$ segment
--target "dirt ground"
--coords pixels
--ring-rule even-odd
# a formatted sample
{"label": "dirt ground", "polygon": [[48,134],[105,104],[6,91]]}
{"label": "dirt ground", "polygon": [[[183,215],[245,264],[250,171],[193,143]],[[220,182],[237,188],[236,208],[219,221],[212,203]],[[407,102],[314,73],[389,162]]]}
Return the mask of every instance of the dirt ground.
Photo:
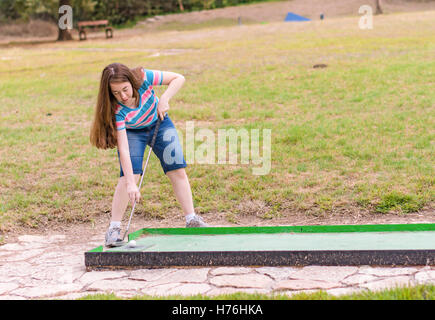
{"label": "dirt ground", "polygon": [[[293,0],[291,1],[283,1],[271,3],[261,3],[244,6],[231,7],[180,14],[174,14],[166,16],[162,16],[161,19],[152,19],[150,25],[157,26],[169,22],[194,23],[200,23],[208,20],[217,19],[232,19],[236,20],[240,17],[245,20],[260,22],[274,22],[283,21],[289,11],[304,16],[313,20],[319,20],[323,12],[325,19],[342,16],[357,16],[359,8],[363,5],[370,5],[375,12],[375,0]],[[435,10],[435,1],[429,2],[413,2],[401,0],[383,0],[382,5],[384,13],[407,12],[414,11]],[[143,23],[148,24],[145,20]]]}
{"label": "dirt ground", "polygon": [[[271,22],[278,22],[284,20],[288,12],[293,12],[316,21],[320,19],[320,14],[324,14],[325,19],[347,16],[359,16],[358,9],[363,5],[370,5],[375,12],[375,0],[292,0],[267,3],[259,3],[234,7],[222,8],[218,9],[159,16],[141,21],[133,28],[129,29],[115,30],[115,34],[125,37],[137,35],[139,33],[148,32],[152,32],[165,24],[171,23],[190,24],[201,23],[212,20],[219,19],[233,19],[236,24],[238,17],[243,21],[252,23]],[[57,37],[57,28],[54,24],[50,26],[48,23],[31,21],[28,25],[22,26],[23,32],[22,36],[17,36],[17,27],[8,25],[0,26],[0,45],[6,45],[12,42],[24,43],[47,41],[55,41]],[[382,0],[382,9],[385,14],[404,12],[435,10],[435,1],[424,2],[416,0]],[[72,34],[74,39],[78,40],[78,34],[77,30],[72,30]],[[33,35],[28,33],[33,31],[37,29],[37,34]],[[101,31],[97,31],[97,37],[101,37]],[[14,29],[10,36],[8,32],[11,28]],[[92,31],[88,38],[92,40]]]}
{"label": "dirt ground", "polygon": [[[417,212],[404,215],[392,214],[378,214],[368,211],[364,212],[359,208],[354,208],[350,207],[345,209],[336,210],[331,213],[316,216],[312,215],[308,215],[298,212],[283,211],[280,216],[272,219],[264,219],[254,214],[238,216],[236,221],[229,221],[227,212],[209,212],[204,214],[200,214],[211,227],[259,226],[285,226],[308,225],[354,225],[377,224],[399,224],[422,223],[435,223],[435,207],[426,207]],[[35,235],[50,235],[63,234],[71,238],[82,239],[91,238],[101,234],[103,238],[110,222],[110,203],[107,203],[101,211],[100,209],[100,215],[94,218],[92,222],[72,223],[61,223],[51,222],[46,225],[41,224],[38,228],[33,228],[16,226],[4,235],[3,243],[16,242],[19,236],[26,234]],[[139,213],[133,215],[129,233],[144,228],[164,228],[175,227],[180,228],[185,227],[185,221],[181,209],[168,213],[165,219],[160,219],[145,217]],[[129,205],[123,219],[122,226],[124,232],[127,225],[131,208]]]}

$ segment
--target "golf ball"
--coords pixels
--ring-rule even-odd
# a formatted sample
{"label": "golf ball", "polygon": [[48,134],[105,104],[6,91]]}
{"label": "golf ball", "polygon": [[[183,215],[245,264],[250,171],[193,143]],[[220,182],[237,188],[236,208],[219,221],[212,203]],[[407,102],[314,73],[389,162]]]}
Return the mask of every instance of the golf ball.
{"label": "golf ball", "polygon": [[135,246],[136,245],[136,241],[135,240],[131,240],[129,243],[130,246]]}

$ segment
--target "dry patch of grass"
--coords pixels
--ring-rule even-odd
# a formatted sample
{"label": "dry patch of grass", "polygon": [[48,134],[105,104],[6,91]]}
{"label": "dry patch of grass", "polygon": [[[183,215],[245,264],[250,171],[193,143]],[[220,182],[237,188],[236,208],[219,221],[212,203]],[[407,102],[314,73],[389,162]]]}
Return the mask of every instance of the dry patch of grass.
{"label": "dry patch of grass", "polygon": [[58,32],[58,26],[54,23],[41,20],[31,20],[28,22],[22,22],[6,23],[0,24],[0,32],[1,36],[0,39],[8,38],[25,37],[37,38],[38,37],[56,37]]}

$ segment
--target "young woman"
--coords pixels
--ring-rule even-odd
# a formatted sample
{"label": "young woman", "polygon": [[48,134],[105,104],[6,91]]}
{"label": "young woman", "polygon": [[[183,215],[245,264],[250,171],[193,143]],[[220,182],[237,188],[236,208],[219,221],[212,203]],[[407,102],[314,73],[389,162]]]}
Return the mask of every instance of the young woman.
{"label": "young woman", "polygon": [[[104,68],[102,73],[94,119],[90,134],[90,143],[100,149],[117,148],[120,165],[120,177],[114,193],[112,204],[112,218],[106,234],[106,246],[113,246],[120,242],[121,221],[129,202],[140,201],[141,197],[140,191],[137,186],[142,170],[143,157],[146,145],[150,143],[153,135],[157,118],[162,119],[157,135],[153,151],[159,159],[164,172],[169,178],[172,184],[175,195],[181,206],[186,218],[186,227],[206,227],[207,225],[199,216],[195,215],[190,185],[185,170],[186,164],[181,146],[174,126],[167,113],[169,109],[169,100],[175,95],[185,82],[184,76],[176,73],[164,71],[148,70],[141,67],[131,69],[120,63],[113,63]],[[168,85],[167,89],[158,99],[153,90],[154,85]]]}

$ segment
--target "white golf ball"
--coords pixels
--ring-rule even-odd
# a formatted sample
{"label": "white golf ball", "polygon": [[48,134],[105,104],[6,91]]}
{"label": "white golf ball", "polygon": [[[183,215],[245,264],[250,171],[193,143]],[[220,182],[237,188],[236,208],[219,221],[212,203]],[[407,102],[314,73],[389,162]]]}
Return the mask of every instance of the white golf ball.
{"label": "white golf ball", "polygon": [[136,241],[135,240],[131,240],[130,242],[129,240],[129,246],[135,246],[136,245]]}

